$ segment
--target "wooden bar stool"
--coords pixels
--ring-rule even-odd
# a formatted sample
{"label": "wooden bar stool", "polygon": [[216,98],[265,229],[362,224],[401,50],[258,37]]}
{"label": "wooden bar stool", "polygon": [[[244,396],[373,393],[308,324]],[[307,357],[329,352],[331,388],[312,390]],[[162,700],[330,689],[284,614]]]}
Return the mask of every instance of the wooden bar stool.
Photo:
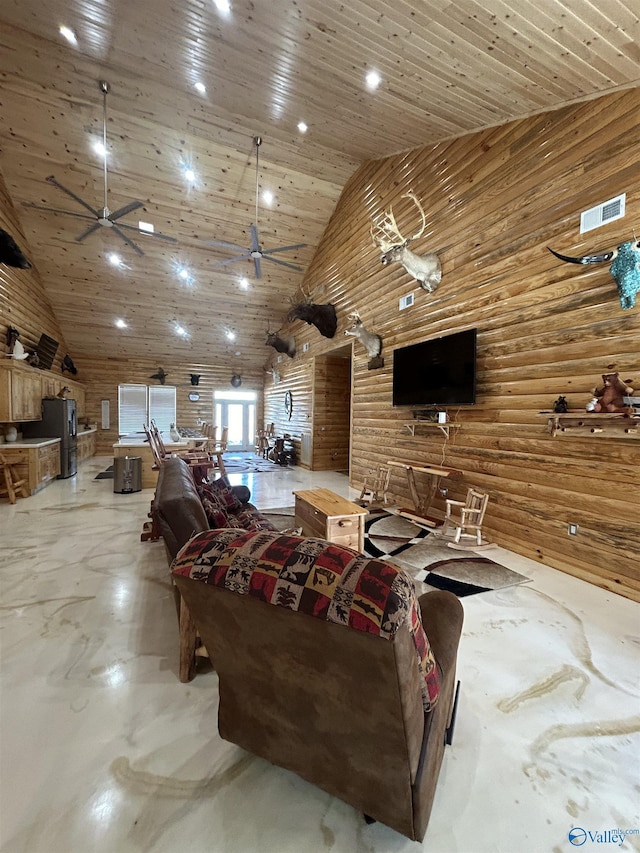
{"label": "wooden bar stool", "polygon": [[11,504],[16,504],[16,494],[19,493],[24,497],[29,497],[30,493],[27,479],[21,478],[17,473],[15,464],[8,463],[4,455],[0,454],[0,495],[7,495]]}

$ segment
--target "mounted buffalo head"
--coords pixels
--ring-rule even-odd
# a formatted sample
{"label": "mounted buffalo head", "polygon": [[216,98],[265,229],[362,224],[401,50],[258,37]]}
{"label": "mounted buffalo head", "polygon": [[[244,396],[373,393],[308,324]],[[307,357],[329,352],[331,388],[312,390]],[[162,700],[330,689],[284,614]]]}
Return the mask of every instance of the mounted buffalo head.
{"label": "mounted buffalo head", "polygon": [[27,269],[31,268],[31,264],[23,254],[9,233],[0,228],[0,263],[9,266],[22,269]]}
{"label": "mounted buffalo head", "polygon": [[551,253],[562,261],[578,264],[586,264],[612,261],[609,270],[617,285],[621,307],[625,309],[634,308],[636,299],[636,295],[640,290],[640,241],[635,240],[622,243],[614,250],[604,253],[580,257],[564,256],[547,247]]}
{"label": "mounted buffalo head", "polygon": [[265,344],[273,347],[277,352],[285,354],[292,358],[294,358],[296,354],[296,349],[295,340],[292,338],[286,338],[286,339],[279,337],[278,333],[274,333],[267,331]]}

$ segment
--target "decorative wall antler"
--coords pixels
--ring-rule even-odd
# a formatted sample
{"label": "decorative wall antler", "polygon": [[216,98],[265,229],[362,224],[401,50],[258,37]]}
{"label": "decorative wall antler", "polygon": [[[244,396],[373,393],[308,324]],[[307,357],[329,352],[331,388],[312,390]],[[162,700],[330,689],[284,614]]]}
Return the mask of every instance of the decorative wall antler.
{"label": "decorative wall antler", "polygon": [[412,277],[416,279],[425,290],[429,292],[435,291],[442,277],[440,261],[437,255],[433,253],[422,256],[416,254],[407,248],[410,242],[420,237],[424,231],[426,224],[426,216],[420,202],[412,192],[408,192],[400,197],[411,199],[419,210],[422,222],[418,231],[410,237],[406,238],[401,233],[394,217],[392,205],[380,221],[370,228],[370,232],[373,242],[382,252],[381,263],[386,264],[393,262],[399,262]]}

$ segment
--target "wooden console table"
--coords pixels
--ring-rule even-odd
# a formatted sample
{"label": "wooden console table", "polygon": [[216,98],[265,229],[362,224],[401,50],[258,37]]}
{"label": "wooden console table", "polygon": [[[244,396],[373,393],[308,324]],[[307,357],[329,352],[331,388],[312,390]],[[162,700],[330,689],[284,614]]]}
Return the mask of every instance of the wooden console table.
{"label": "wooden console table", "polygon": [[[429,518],[427,514],[433,502],[441,477],[456,477],[460,475],[456,469],[447,469],[439,467],[423,466],[417,466],[388,460],[387,465],[393,468],[399,468],[405,470],[409,487],[410,495],[414,505],[415,513],[405,510],[400,510],[396,513],[429,526],[435,526],[438,522]],[[418,491],[415,478],[415,472],[427,475],[428,479],[425,495],[421,498]]]}
{"label": "wooden console table", "polygon": [[355,549],[362,553],[364,552],[364,519],[368,513],[367,509],[359,506],[324,488],[294,492],[295,498],[295,524],[303,528],[304,535],[326,539],[330,542]]}

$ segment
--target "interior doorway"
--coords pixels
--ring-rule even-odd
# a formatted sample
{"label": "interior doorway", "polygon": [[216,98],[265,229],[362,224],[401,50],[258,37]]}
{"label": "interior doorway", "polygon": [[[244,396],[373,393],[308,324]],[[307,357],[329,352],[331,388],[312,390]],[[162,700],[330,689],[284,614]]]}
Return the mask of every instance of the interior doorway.
{"label": "interior doorway", "polygon": [[216,437],[220,439],[222,429],[228,426],[228,440],[227,449],[236,452],[253,450],[255,445],[256,421],[256,392],[223,391],[215,391],[214,396],[214,422],[216,426]]}
{"label": "interior doorway", "polygon": [[350,463],[352,373],[352,344],[349,343],[314,359],[313,404],[313,427],[312,470],[335,470],[349,473]]}

